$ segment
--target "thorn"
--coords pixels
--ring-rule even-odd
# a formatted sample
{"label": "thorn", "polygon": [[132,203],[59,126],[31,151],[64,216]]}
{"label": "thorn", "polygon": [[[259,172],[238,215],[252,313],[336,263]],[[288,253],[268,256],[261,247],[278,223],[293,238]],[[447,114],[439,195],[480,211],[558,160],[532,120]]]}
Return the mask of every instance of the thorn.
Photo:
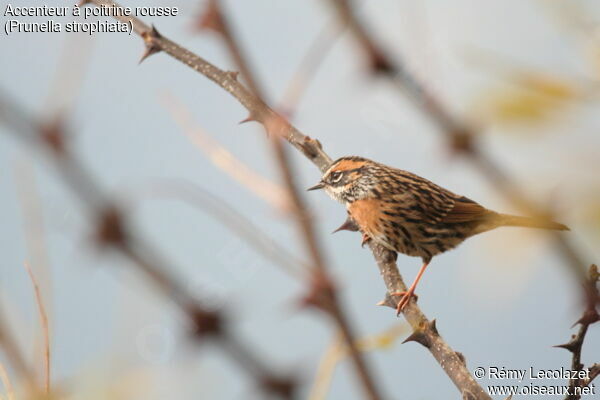
{"label": "thorn", "polygon": [[110,245],[115,246],[122,244],[126,241],[127,237],[123,223],[122,215],[116,207],[112,206],[108,206],[105,210],[102,211],[99,217],[98,226],[95,235],[96,241],[101,245],[106,246]]}
{"label": "thorn", "polygon": [[429,348],[430,344],[428,339],[422,330],[415,330],[412,334],[407,337],[402,343],[403,344],[413,341],[418,343],[422,345],[427,348]]}
{"label": "thorn", "polygon": [[317,139],[314,140],[314,141],[316,145],[319,149],[322,149],[322,145],[320,141]]}
{"label": "thorn", "polygon": [[375,48],[369,48],[369,66],[372,72],[377,75],[393,75],[395,72],[394,68],[386,57],[382,54],[380,50]]}
{"label": "thorn", "polygon": [[335,292],[334,286],[328,276],[321,271],[314,271],[310,279],[308,293],[300,300],[300,308],[314,307],[329,313],[332,312],[332,306],[334,302]]}
{"label": "thorn", "polygon": [[245,119],[241,120],[238,124],[244,124],[250,122],[258,122],[258,120],[251,112]]}
{"label": "thorn", "polygon": [[439,335],[436,325],[436,319],[432,319],[428,324],[428,329],[430,329],[436,336],[440,336]]}
{"label": "thorn", "polygon": [[142,63],[145,59],[152,55],[161,51],[161,50],[158,45],[151,44],[153,45],[147,45],[144,52],[140,58],[138,62],[138,65]]}
{"label": "thorn", "polygon": [[231,79],[235,81],[237,81],[239,74],[239,72],[237,71],[226,71],[225,74]]}
{"label": "thorn", "polygon": [[191,307],[190,315],[192,316],[193,330],[192,332],[195,337],[199,339],[208,336],[216,336],[222,334],[223,322],[220,313],[216,311],[209,311],[199,308],[195,305]]}
{"label": "thorn", "polygon": [[277,397],[288,399],[294,398],[294,393],[297,387],[297,382],[293,378],[287,377],[282,377],[270,375],[267,375],[260,378],[260,385],[266,392],[274,395],[278,395]]}
{"label": "thorn", "polygon": [[449,144],[452,154],[471,153],[474,151],[473,134],[468,127],[454,127],[454,129],[449,136],[450,143]]}
{"label": "thorn", "polygon": [[305,136],[302,142],[302,147],[307,156],[311,158],[315,158],[318,154],[319,153],[315,150],[318,149],[322,149],[322,146],[320,142],[316,139],[314,139],[308,136]]}
{"label": "thorn", "polygon": [[573,353],[576,351],[579,345],[575,335],[574,336],[573,334],[571,339],[568,343],[552,346],[552,347],[565,349]]}
{"label": "thorn", "polygon": [[150,31],[141,32],[141,36],[144,41],[146,48],[139,61],[138,64],[140,64],[147,58],[152,55],[161,51],[162,50],[161,46],[159,42],[162,36],[157,30],[153,24]]}
{"label": "thorn", "polygon": [[371,240],[371,239],[367,234],[363,234],[361,243],[361,247],[364,247],[365,244]]}
{"label": "thorn", "polygon": [[463,365],[466,366],[466,361],[465,357],[461,352],[455,351],[456,356],[457,356]]}
{"label": "thorn", "polygon": [[144,41],[149,41],[162,39],[163,38],[156,28],[152,23],[151,29],[148,31],[142,32],[140,35]]}
{"label": "thorn", "polygon": [[385,296],[386,297],[375,305],[382,306],[386,306],[391,308],[396,309],[397,305],[397,303],[393,297],[387,292],[386,292]]}
{"label": "thorn", "polygon": [[586,325],[590,325],[600,320],[600,316],[594,307],[586,310],[581,318],[574,323],[571,327],[572,328],[579,324]]}
{"label": "thorn", "polygon": [[344,230],[355,232],[359,230],[358,226],[350,216],[349,214],[345,222],[339,227],[332,232],[332,234]]}
{"label": "thorn", "polygon": [[198,31],[209,30],[222,34],[225,30],[223,20],[217,1],[213,0],[208,0],[206,7],[199,17],[195,26]]}
{"label": "thorn", "polygon": [[43,123],[41,127],[41,137],[43,141],[55,154],[59,155],[63,155],[66,150],[66,143],[64,123],[61,115],[55,115],[52,119]]}

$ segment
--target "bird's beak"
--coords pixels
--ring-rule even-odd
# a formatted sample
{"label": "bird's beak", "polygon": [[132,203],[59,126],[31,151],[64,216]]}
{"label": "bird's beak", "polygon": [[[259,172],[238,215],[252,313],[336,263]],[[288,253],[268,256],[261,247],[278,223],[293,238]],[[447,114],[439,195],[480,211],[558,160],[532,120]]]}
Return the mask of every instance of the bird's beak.
{"label": "bird's beak", "polygon": [[324,188],[325,185],[323,181],[320,181],[319,183],[307,189],[307,191],[317,190],[320,189]]}

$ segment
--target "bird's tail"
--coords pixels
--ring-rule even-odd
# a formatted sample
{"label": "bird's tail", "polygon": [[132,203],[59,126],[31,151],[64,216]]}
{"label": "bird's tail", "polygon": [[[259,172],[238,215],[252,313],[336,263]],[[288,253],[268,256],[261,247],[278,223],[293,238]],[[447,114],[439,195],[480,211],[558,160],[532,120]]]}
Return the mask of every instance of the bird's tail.
{"label": "bird's tail", "polygon": [[506,214],[499,214],[499,226],[509,226],[528,227],[542,229],[554,230],[569,231],[570,229],[565,225],[552,221],[541,218],[527,217],[510,215]]}

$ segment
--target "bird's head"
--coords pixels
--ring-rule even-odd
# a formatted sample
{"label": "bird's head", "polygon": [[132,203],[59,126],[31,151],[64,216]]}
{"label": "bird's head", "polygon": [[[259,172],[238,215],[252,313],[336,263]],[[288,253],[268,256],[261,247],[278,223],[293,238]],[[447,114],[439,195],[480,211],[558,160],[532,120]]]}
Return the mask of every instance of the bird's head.
{"label": "bird's head", "polygon": [[367,159],[355,156],[341,158],[333,162],[324,174],[318,184],[308,189],[311,190],[324,189],[331,198],[343,203],[347,203],[366,198],[372,194],[376,184],[376,178],[373,172],[376,167],[375,163]]}

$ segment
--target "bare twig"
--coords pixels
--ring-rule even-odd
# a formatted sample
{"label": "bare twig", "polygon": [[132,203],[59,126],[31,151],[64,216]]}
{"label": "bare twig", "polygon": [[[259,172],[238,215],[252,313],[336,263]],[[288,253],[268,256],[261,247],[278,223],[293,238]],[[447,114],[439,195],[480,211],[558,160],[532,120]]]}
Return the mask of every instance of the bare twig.
{"label": "bare twig", "polygon": [[47,396],[50,391],[50,345],[48,319],[43,300],[37,280],[29,264],[25,261],[24,266],[29,276],[33,286],[40,323],[40,327],[42,332],[43,343],[42,350],[42,357],[44,370],[43,381],[44,392]]}
{"label": "bare twig", "polygon": [[[566,349],[572,353],[571,371],[584,371],[584,366],[581,360],[581,355],[582,349],[589,326],[600,321],[600,316],[597,310],[597,305],[600,300],[600,296],[598,288],[599,275],[597,265],[591,265],[589,269],[589,274],[587,283],[584,289],[587,294],[587,305],[582,316],[576,323],[580,325],[577,334],[573,335],[570,341],[564,344],[555,346]],[[564,400],[579,400],[581,397],[581,388],[588,386],[600,372],[600,368],[599,364],[595,364],[587,370],[587,377],[575,376],[569,380],[569,392]]]}
{"label": "bare twig", "polygon": [[[217,84],[240,102],[250,113],[248,120],[253,120],[265,124],[276,119],[282,123],[281,131],[284,138],[294,147],[304,155],[324,173],[333,160],[323,150],[319,141],[303,134],[288,122],[284,120],[236,79],[236,74],[226,72],[160,34],[155,28],[151,27],[134,17],[123,17],[115,16],[116,19],[126,22],[131,21],[134,31],[143,39],[146,46],[144,57],[162,51],[188,66]],[[405,309],[414,316],[409,321],[414,330],[430,338],[430,342],[435,344],[429,349],[462,393],[470,398],[485,399],[490,398],[471,376],[466,366],[456,352],[449,347],[439,335],[434,335],[430,329],[423,330],[423,326],[429,326],[429,321],[425,318],[416,304],[412,301]],[[389,294],[405,290],[405,286],[399,273],[395,261],[395,254],[375,244],[370,244],[371,248],[387,287]],[[116,3],[111,0],[89,0],[97,6],[118,7]]]}
{"label": "bare twig", "polygon": [[3,384],[6,390],[7,398],[9,400],[15,400],[14,389],[12,385],[11,381],[3,364],[1,362],[0,364],[0,380]]}

